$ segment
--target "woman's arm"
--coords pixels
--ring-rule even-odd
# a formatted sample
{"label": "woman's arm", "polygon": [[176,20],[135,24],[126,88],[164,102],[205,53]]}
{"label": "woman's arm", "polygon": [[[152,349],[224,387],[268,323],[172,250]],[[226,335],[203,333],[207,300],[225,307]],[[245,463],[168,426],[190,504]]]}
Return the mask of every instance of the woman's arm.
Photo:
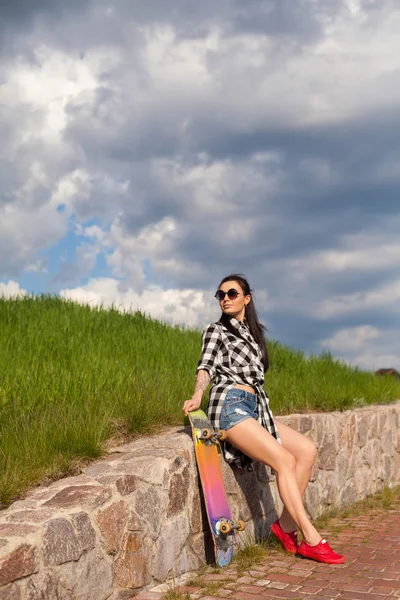
{"label": "woman's arm", "polygon": [[208,372],[204,370],[198,370],[196,377],[196,381],[195,390],[191,399],[186,401],[183,406],[183,410],[186,417],[190,411],[196,410],[200,407],[201,403],[202,397],[209,384],[211,380]]}
{"label": "woman's arm", "polygon": [[186,416],[190,411],[199,409],[201,403],[202,397],[210,382],[216,376],[216,368],[218,351],[220,346],[220,333],[217,325],[214,323],[208,326],[204,331],[202,337],[202,351],[200,360],[197,367],[196,381],[195,390],[191,399],[186,401],[183,406],[183,410]]}

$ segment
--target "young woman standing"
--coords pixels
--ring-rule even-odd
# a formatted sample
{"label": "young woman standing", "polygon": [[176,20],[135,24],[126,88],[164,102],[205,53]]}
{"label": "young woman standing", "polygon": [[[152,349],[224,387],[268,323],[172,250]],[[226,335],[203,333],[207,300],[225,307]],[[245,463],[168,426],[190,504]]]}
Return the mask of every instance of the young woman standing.
{"label": "young woman standing", "polygon": [[[282,423],[275,421],[269,407],[269,401],[263,388],[264,374],[268,368],[268,355],[264,335],[264,327],[260,324],[247,280],[242,275],[232,274],[222,280],[215,295],[223,312],[218,322],[212,323],[204,330],[202,340],[202,353],[197,370],[195,391],[191,399],[186,401],[183,406],[184,415],[200,407],[203,394],[212,380],[207,414],[215,428],[227,430],[227,440],[224,444],[224,459],[241,467],[255,460],[268,465],[275,471],[279,493],[284,504],[281,516],[271,527],[272,532],[281,542],[286,550],[324,563],[337,564],[344,562],[344,557],[334,552],[311,523],[303,506],[302,497],[310,477],[311,469],[316,457],[316,449],[311,440]],[[297,527],[301,531],[303,539],[299,546],[297,542]]]}

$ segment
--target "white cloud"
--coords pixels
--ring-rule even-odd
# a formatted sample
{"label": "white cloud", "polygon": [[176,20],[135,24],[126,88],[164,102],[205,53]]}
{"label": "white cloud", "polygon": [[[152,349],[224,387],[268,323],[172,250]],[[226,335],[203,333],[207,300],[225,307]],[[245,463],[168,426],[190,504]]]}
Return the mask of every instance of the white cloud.
{"label": "white cloud", "polygon": [[390,330],[379,330],[376,326],[364,325],[356,327],[343,329],[336,331],[334,335],[326,339],[321,341],[321,346],[333,352],[336,356],[340,356],[344,361],[353,365],[357,365],[364,369],[376,370],[380,368],[400,368],[400,348],[398,342],[400,334],[400,330],[394,328]]}
{"label": "white cloud", "polygon": [[19,283],[12,280],[7,281],[9,282],[0,282],[0,297],[9,298],[24,296],[28,294],[28,292],[20,287]]}
{"label": "white cloud", "polygon": [[140,293],[133,289],[130,285],[111,278],[99,278],[90,280],[86,286],[60,290],[60,297],[92,306],[101,306],[108,307],[112,305],[122,311],[134,311],[139,310],[146,313],[154,318],[175,324],[182,324],[192,327],[202,326],[219,317],[218,307],[211,295],[197,290],[190,290],[164,289],[159,286],[150,285]]}
{"label": "white cloud", "polygon": [[358,292],[338,295],[322,301],[316,312],[317,316],[322,319],[328,319],[332,317],[336,317],[360,313],[360,312],[373,309],[381,311],[390,309],[394,313],[400,313],[400,279],[370,290],[366,292]]}
{"label": "white cloud", "polygon": [[365,345],[366,343],[377,339],[382,336],[382,333],[375,327],[368,325],[346,329],[339,330],[331,337],[322,341],[320,345],[334,351],[343,352],[352,352],[361,350]]}

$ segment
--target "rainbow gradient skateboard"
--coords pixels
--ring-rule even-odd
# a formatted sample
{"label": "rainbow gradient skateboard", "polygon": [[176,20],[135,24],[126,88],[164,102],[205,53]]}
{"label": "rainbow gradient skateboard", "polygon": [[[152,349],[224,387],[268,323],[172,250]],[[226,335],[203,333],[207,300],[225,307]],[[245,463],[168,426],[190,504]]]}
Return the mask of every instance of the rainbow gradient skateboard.
{"label": "rainbow gradient skateboard", "polygon": [[197,463],[201,483],[204,497],[207,515],[213,539],[216,565],[223,567],[228,565],[232,559],[235,540],[235,530],[243,531],[245,524],[241,521],[235,523],[232,518],[226,494],[218,451],[218,443],[225,438],[225,431],[216,432],[203,411],[197,410],[189,413],[189,420],[191,425]]}

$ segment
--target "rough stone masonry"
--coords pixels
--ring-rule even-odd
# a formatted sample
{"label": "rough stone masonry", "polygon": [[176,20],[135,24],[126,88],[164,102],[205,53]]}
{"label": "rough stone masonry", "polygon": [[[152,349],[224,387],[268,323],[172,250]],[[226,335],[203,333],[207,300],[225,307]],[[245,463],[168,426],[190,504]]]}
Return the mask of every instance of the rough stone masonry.
{"label": "rough stone masonry", "polygon": [[[199,568],[209,557],[210,543],[207,521],[202,508],[193,447],[189,429],[174,428],[167,432],[115,448],[103,459],[86,468],[81,475],[58,481],[49,486],[34,489],[27,496],[0,513],[0,600],[129,600],[133,591]],[[344,506],[375,492],[384,486],[400,484],[400,402],[393,405],[384,405],[343,412],[293,415],[278,419],[313,439],[319,449],[318,459],[313,470],[305,498],[308,511],[313,518],[331,508]],[[276,484],[269,468],[257,464],[253,473],[232,468],[221,459],[226,487],[234,518],[245,520],[248,528],[238,536],[265,536],[279,506]]]}

